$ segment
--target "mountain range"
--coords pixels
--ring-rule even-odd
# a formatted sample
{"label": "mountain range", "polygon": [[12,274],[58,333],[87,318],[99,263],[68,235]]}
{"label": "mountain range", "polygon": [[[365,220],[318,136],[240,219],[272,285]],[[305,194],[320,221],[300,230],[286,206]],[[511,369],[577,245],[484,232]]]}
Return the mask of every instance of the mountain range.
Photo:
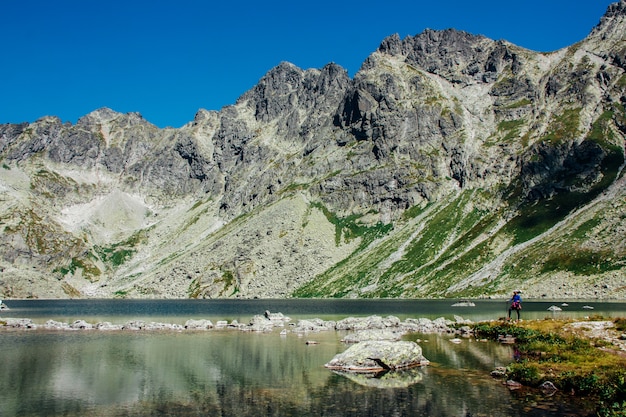
{"label": "mountain range", "polygon": [[30,123],[0,125],[0,295],[5,298],[267,298],[312,297],[377,298],[498,297],[519,288],[526,297],[567,298],[626,298],[626,192],[624,174],[626,122],[626,0],[612,4],[583,41],[546,54],[458,30],[427,31],[401,39],[397,34],[384,39],[352,78],[334,62],[320,69],[301,69],[284,61],[271,70],[233,104],[218,111],[201,110],[184,127],[159,129],[136,113],[121,114],[103,107],[70,124],[49,116]]}

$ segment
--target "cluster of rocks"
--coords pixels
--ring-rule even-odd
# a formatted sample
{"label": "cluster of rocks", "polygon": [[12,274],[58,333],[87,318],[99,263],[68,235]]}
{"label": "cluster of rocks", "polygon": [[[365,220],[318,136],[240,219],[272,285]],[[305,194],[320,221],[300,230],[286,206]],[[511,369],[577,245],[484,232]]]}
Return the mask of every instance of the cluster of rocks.
{"label": "cluster of rocks", "polygon": [[389,337],[368,337],[368,335],[387,335],[394,334],[398,340],[402,335],[410,332],[423,333],[439,333],[456,332],[460,324],[460,331],[469,331],[469,326],[462,326],[472,322],[456,315],[453,321],[442,317],[433,320],[426,318],[406,318],[403,322],[396,316],[383,317],[375,315],[366,317],[350,317],[337,321],[325,321],[320,319],[304,320],[299,320],[292,331],[297,333],[312,332],[316,332],[329,330],[346,331],[352,331],[351,336],[363,334],[363,340],[376,338],[383,339],[389,339]]}
{"label": "cluster of rocks", "polygon": [[[514,380],[508,378],[509,376],[509,371],[507,367],[500,366],[491,372],[491,377],[502,379],[507,387],[512,390],[518,389],[522,388],[523,384]],[[554,394],[559,389],[550,381],[544,381],[538,388],[546,395],[550,396]]]}
{"label": "cluster of rocks", "polygon": [[185,330],[199,330],[222,329],[228,328],[249,331],[271,331],[276,327],[283,327],[292,320],[281,313],[273,313],[267,312],[263,315],[255,315],[248,324],[240,323],[236,320],[230,322],[224,321],[218,321],[214,324],[211,320],[205,319],[189,319],[183,325],[174,323],[152,322],[148,322],[141,320],[132,320],[122,324],[114,324],[110,322],[106,322],[90,323],[84,320],[76,320],[70,323],[53,320],[48,320],[43,324],[38,324],[29,318],[6,318],[0,322],[0,327],[19,329],[71,330],[143,330],[147,331],[164,330],[182,331]]}
{"label": "cluster of rocks", "polygon": [[132,320],[122,324],[115,324],[107,322],[90,323],[84,320],[76,320],[70,323],[53,320],[49,320],[42,324],[38,324],[28,318],[6,318],[0,322],[0,327],[28,329],[69,330],[171,330],[179,331],[188,330],[235,329],[244,331],[269,332],[278,328],[298,334],[305,334],[326,331],[347,331],[343,341],[349,343],[353,343],[371,340],[399,340],[401,336],[409,332],[426,333],[446,333],[455,332],[466,333],[470,331],[469,320],[465,320],[461,317],[455,315],[455,320],[440,318],[433,320],[426,318],[408,318],[403,321],[394,316],[381,317],[376,315],[365,317],[350,317],[337,321],[328,321],[317,318],[299,320],[295,323],[291,323],[291,318],[279,312],[273,313],[267,311],[263,314],[253,316],[248,323],[240,323],[236,320],[230,321],[221,320],[214,323],[207,319],[189,319],[183,325],[174,323],[150,322],[139,320]]}
{"label": "cluster of rocks", "polygon": [[[172,323],[150,322],[139,320],[132,320],[122,324],[114,324],[110,322],[106,322],[90,323],[84,320],[76,320],[70,323],[53,320],[48,320],[43,324],[38,324],[27,318],[8,318],[0,322],[0,327],[19,329],[33,329],[56,330],[100,330],[104,331],[127,330],[183,330],[187,328],[187,324],[183,325]],[[213,328],[211,324],[207,328]],[[192,322],[195,320],[190,320],[187,322]],[[209,320],[202,320],[209,322]]]}

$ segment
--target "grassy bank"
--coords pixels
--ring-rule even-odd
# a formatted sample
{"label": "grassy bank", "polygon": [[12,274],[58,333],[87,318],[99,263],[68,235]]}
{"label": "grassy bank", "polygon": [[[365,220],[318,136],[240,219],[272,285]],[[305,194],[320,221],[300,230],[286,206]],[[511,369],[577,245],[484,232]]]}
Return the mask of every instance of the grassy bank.
{"label": "grassy bank", "polygon": [[[580,330],[581,328],[570,321],[548,320],[535,320],[516,323],[500,322],[480,323],[475,326],[477,336],[496,340],[502,336],[508,335],[515,338],[515,346],[519,353],[519,359],[507,367],[507,378],[529,386],[537,387],[546,381],[552,382],[559,390],[578,396],[591,398],[598,403],[597,412],[599,416],[626,416],[626,352],[619,349],[620,335],[626,332],[626,318],[605,320],[612,322],[610,329],[588,334]],[[589,324],[603,320],[595,317]]]}

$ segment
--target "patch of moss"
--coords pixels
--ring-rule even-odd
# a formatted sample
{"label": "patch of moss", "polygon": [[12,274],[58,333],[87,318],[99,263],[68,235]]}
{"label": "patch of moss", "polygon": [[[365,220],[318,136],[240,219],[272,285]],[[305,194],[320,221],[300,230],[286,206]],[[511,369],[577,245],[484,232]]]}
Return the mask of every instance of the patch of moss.
{"label": "patch of moss", "polygon": [[593,230],[597,226],[601,223],[600,219],[596,218],[592,218],[580,224],[574,231],[573,230],[569,236],[572,240],[582,240],[586,238],[589,232]]}
{"label": "patch of moss", "polygon": [[611,120],[614,118],[615,114],[614,110],[607,110],[592,124],[590,131],[588,132],[587,139],[595,142],[604,148],[608,148],[619,151],[620,147],[614,144],[615,135],[610,125]]}
{"label": "patch of moss", "polygon": [[422,213],[423,213],[426,208],[420,205],[416,205],[412,207],[411,207],[403,212],[402,215],[402,219],[405,220],[415,218]]}

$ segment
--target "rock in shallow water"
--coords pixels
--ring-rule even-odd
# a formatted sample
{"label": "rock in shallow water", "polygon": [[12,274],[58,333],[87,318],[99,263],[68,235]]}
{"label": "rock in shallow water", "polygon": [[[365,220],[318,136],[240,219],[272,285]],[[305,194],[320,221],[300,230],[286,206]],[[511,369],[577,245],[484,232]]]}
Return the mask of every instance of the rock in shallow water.
{"label": "rock in shallow water", "polygon": [[417,343],[409,341],[366,341],[352,345],[345,351],[336,355],[332,360],[324,366],[330,369],[354,372],[380,372],[399,369],[404,369],[427,364],[430,362],[422,355],[422,349]]}

